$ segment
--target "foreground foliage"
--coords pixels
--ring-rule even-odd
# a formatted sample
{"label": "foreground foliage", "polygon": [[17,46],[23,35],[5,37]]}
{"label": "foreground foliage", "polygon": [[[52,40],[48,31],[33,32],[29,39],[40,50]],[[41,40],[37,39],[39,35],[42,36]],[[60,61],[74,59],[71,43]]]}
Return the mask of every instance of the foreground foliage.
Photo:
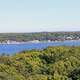
{"label": "foreground foliage", "polygon": [[49,47],[45,49],[40,51],[41,50],[33,50],[27,51],[23,51],[12,56],[10,56],[4,55],[0,56],[0,80],[80,80],[80,47],[68,47],[63,46],[59,47]]}

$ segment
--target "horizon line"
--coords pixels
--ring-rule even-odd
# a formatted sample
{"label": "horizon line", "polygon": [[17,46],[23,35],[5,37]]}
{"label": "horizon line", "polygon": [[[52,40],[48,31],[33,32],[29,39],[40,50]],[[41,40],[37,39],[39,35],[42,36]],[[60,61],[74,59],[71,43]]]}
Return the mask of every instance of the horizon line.
{"label": "horizon line", "polygon": [[30,32],[32,31],[28,32],[0,32],[0,34],[3,33],[43,33],[54,32],[80,32],[80,30],[78,31],[36,31]]}

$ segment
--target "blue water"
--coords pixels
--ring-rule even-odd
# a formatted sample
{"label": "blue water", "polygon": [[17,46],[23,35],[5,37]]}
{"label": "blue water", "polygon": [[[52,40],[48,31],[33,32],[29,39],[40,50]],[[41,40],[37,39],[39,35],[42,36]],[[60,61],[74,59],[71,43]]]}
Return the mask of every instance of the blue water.
{"label": "blue water", "polygon": [[21,51],[25,50],[38,49],[43,49],[49,46],[80,46],[80,41],[64,41],[62,42],[50,42],[46,43],[48,42],[44,43],[33,43],[19,44],[0,44],[0,54],[4,53],[9,54],[14,54]]}

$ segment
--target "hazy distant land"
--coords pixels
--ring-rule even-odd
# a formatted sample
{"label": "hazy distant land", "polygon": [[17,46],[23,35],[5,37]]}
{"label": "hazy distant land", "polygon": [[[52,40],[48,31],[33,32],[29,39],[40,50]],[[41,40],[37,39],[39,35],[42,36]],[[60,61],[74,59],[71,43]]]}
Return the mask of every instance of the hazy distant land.
{"label": "hazy distant land", "polygon": [[72,40],[80,40],[80,32],[79,31],[77,32],[41,32],[27,33],[0,33],[0,43],[3,44],[11,44],[9,43],[14,44],[14,43],[17,44],[31,42],[35,43],[40,42],[46,42],[59,41]]}

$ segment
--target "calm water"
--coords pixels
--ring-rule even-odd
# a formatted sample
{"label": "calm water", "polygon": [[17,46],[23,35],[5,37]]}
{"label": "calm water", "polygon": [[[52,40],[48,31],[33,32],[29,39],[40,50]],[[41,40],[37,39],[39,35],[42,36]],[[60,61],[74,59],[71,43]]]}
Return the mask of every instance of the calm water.
{"label": "calm water", "polygon": [[20,44],[0,44],[0,54],[5,53],[12,54],[25,50],[38,49],[43,49],[49,46],[80,46],[80,41],[65,41],[63,42],[57,42],[43,43],[34,43]]}

